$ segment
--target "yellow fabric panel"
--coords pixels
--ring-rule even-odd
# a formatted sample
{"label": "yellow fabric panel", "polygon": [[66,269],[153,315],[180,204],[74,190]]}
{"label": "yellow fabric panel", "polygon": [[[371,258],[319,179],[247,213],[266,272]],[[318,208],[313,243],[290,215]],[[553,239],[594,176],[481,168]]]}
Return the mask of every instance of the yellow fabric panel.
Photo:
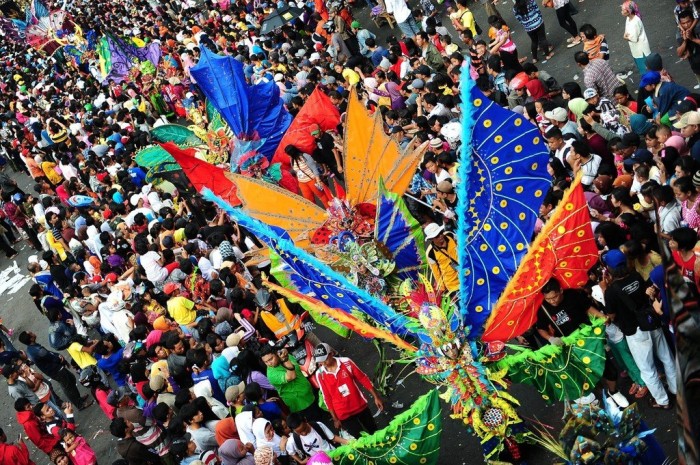
{"label": "yellow fabric panel", "polygon": [[376,203],[378,198],[379,178],[382,177],[387,190],[401,195],[405,193],[427,147],[427,142],[414,151],[402,153],[397,143],[384,133],[383,123],[379,112],[369,115],[354,91],[349,99],[345,129],[344,152],[344,173],[348,199],[353,206],[364,202]]}
{"label": "yellow fabric panel", "polygon": [[303,198],[275,185],[249,177],[227,172],[224,174],[237,186],[237,195],[241,200],[244,211],[251,216],[267,224],[283,228],[287,231],[297,246],[306,249],[310,246],[309,236],[327,220],[326,211],[320,207]]}

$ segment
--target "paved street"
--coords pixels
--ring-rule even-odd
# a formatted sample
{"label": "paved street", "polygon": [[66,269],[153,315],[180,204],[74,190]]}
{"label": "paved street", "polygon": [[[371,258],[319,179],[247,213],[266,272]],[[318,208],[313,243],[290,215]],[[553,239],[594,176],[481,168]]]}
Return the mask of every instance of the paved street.
{"label": "paved street", "polygon": [[[675,25],[672,12],[675,2],[668,0],[657,2],[642,0],[639,5],[653,51],[660,52],[666,67],[679,83],[691,88],[696,82],[687,63],[679,61],[675,53]],[[618,3],[599,0],[586,0],[578,4],[579,14],[574,17],[578,25],[590,23],[607,36],[611,52],[610,62],[615,72],[636,70],[627,44],[622,38],[625,19],[620,15]],[[17,335],[23,330],[31,329],[39,335],[39,342],[47,346],[47,321],[36,309],[27,293],[30,284],[26,284],[22,289],[11,295],[6,292],[0,296],[0,313],[6,326],[14,328]],[[560,84],[577,79],[582,86],[581,75],[573,60],[573,54],[581,48],[566,49],[565,32],[557,23],[554,11],[549,9],[544,12],[549,41],[556,46],[554,59],[538,66],[556,77]],[[451,420],[445,415],[441,464],[482,464],[480,447],[477,440],[468,434],[461,423]],[[111,463],[118,458],[115,448],[115,442],[109,432],[107,419],[97,405],[76,414],[79,432],[84,435],[96,451],[102,465]],[[512,393],[523,403],[520,412],[526,418],[537,418],[552,427],[555,435],[561,426],[562,404],[546,406],[534,390],[525,386],[513,386]],[[340,341],[319,329],[319,336],[324,337],[345,356],[350,356],[371,374],[376,360],[376,351],[371,343],[363,341],[356,336],[349,340]],[[674,457],[676,444],[673,412],[654,411],[647,406],[646,399],[640,405],[649,426],[657,428],[657,437],[668,454]],[[412,376],[389,396],[387,407],[397,401],[407,407],[416,397],[431,388],[416,375]],[[0,384],[0,423],[10,439],[15,438],[20,431],[15,419],[13,405],[3,380]],[[510,3],[502,3],[496,6],[515,33],[514,38],[522,56],[529,52],[529,39],[520,25],[514,20]],[[542,449],[532,447],[526,449],[528,464],[550,464],[553,458]],[[356,9],[356,17],[369,29],[374,30],[374,24],[367,18],[368,10],[363,0],[358,0],[364,7]],[[27,245],[22,243],[21,254],[15,259],[26,276],[27,257],[32,253]],[[48,463],[48,458],[27,441],[35,462],[42,465]],[[477,22],[486,30],[487,24],[483,6],[474,6]],[[399,409],[390,409],[378,419],[383,427]],[[28,177],[22,175],[16,177],[25,190],[31,190]],[[639,77],[635,72],[628,81],[629,89],[634,92]],[[394,384],[403,365],[395,364],[390,386]],[[0,271],[13,264],[3,257],[0,260]],[[382,38],[391,32],[399,34],[398,28],[393,31],[385,27],[379,32]],[[627,392],[629,380],[623,380],[622,392]],[[18,348],[24,347],[15,339]],[[388,350],[389,356],[397,354]],[[445,17],[444,25],[450,23]]]}

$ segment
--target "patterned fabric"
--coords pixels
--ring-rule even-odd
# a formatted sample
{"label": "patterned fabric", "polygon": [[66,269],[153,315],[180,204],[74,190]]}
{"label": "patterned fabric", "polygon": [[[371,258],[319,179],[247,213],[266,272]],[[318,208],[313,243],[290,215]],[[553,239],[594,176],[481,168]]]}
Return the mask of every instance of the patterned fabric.
{"label": "patterned fabric", "polygon": [[512,8],[516,19],[523,25],[524,29],[528,32],[535,30],[543,24],[543,18],[540,10],[537,4],[534,0],[528,0],[526,14],[521,14],[517,7]]}
{"label": "patterned fabric", "polygon": [[590,61],[583,71],[584,77],[584,83],[587,88],[593,88],[597,90],[599,96],[612,99],[614,95],[614,89],[620,85],[620,81],[617,79],[608,62],[602,59],[595,59]]}
{"label": "patterned fabric", "polygon": [[464,325],[472,327],[470,338],[477,338],[495,303],[516,271],[530,243],[538,213],[537,208],[549,186],[550,178],[546,171],[548,152],[537,127],[526,121],[519,115],[501,107],[488,99],[475,87],[470,79],[466,78],[461,83],[464,90],[463,102],[473,102],[471,107],[465,104],[465,119],[471,119],[474,125],[472,130],[467,123],[463,125],[463,153],[458,175],[463,180],[458,187],[458,211],[465,213],[458,216],[458,230],[460,281],[460,307]]}
{"label": "patterned fabric", "polygon": [[565,195],[554,213],[533,243],[518,269],[500,298],[487,322],[482,339],[486,341],[507,341],[522,334],[534,324],[538,310],[543,302],[542,287],[551,277],[556,276],[564,288],[573,288],[581,286],[587,282],[587,271],[598,260],[597,248],[592,232],[588,208],[579,175]]}

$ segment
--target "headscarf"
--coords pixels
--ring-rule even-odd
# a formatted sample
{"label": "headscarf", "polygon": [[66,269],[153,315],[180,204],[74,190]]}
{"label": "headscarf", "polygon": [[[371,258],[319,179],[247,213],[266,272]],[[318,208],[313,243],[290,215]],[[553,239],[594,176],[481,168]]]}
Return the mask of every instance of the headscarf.
{"label": "headscarf", "polygon": [[240,440],[232,438],[227,440],[221,444],[218,450],[218,454],[222,461],[222,465],[255,465],[256,461],[252,455],[248,453],[241,454],[241,448],[243,444]]}
{"label": "headscarf", "polygon": [[255,450],[254,457],[255,465],[272,465],[274,458],[274,453],[271,447],[266,446]]}
{"label": "headscarf", "polygon": [[542,83],[539,79],[535,79],[528,81],[525,85],[531,97],[534,101],[538,100],[547,96],[547,92]]}
{"label": "headscarf", "polygon": [[634,114],[630,116],[630,127],[633,132],[640,136],[644,135],[654,126],[644,115],[638,114]]}
{"label": "headscarf", "polygon": [[280,447],[280,441],[281,439],[275,432],[271,440],[266,439],[265,430],[268,424],[271,424],[271,422],[264,418],[259,418],[253,421],[253,432],[255,436],[256,440],[256,447],[261,448],[266,447],[270,447],[274,451],[281,452]]}
{"label": "headscarf", "polygon": [[622,5],[622,7],[632,14],[633,14],[641,18],[641,16],[640,11],[638,6],[635,2],[631,0],[626,0]]}
{"label": "headscarf", "polygon": [[238,433],[240,438],[242,442],[247,443],[251,443],[256,447],[256,439],[253,433],[253,414],[252,410],[245,410],[235,416],[235,422]]}
{"label": "headscarf", "polygon": [[217,312],[215,317],[215,321],[217,324],[222,322],[227,321],[229,322],[233,320],[233,314],[232,310],[227,307],[220,307]]}
{"label": "headscarf", "polygon": [[235,423],[234,417],[228,417],[218,422],[215,428],[215,436],[217,443],[220,447],[219,452],[221,453],[222,448],[225,443],[232,439],[239,441],[239,437]]}
{"label": "headscarf", "polygon": [[571,99],[568,103],[568,107],[571,112],[575,115],[578,121],[583,115],[583,111],[587,108],[589,104],[583,98],[577,97],[578,98]]}

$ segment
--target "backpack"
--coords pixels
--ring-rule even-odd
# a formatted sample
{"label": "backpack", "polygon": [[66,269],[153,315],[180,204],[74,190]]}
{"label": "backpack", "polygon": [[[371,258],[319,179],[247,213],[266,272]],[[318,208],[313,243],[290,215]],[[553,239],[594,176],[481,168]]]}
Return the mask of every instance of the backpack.
{"label": "backpack", "polygon": [[[321,438],[325,438],[329,443],[333,442],[333,436],[329,437],[326,434],[324,429],[320,426],[318,422],[312,421],[308,421],[311,427]],[[300,435],[294,432],[292,435],[293,440],[297,450],[302,454],[302,459],[310,456],[306,452],[302,443]]]}

